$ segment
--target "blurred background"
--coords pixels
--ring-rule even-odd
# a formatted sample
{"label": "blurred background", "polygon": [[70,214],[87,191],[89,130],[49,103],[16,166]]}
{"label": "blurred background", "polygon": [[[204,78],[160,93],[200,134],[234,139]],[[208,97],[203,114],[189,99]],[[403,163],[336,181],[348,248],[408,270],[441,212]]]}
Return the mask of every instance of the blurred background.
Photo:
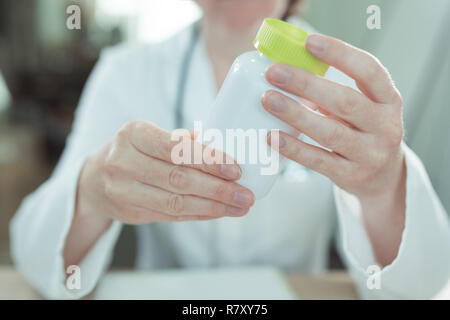
{"label": "blurred background", "polygon": [[[11,263],[8,239],[8,223],[24,197],[48,178],[63,149],[84,84],[102,49],[122,42],[158,42],[169,37],[202,15],[193,0],[0,0],[0,265]],[[450,212],[450,86],[450,0],[308,0],[300,14],[319,31],[340,38],[377,56],[390,71],[404,98],[406,134],[406,142],[423,160],[435,188],[448,212]],[[134,244],[133,229],[126,228],[120,239],[113,264],[120,267],[131,266],[134,251],[128,249]],[[81,30],[68,30],[66,26],[67,7],[74,4],[81,7]],[[381,30],[369,30],[366,26],[367,6],[377,4],[381,9]],[[332,249],[331,268],[342,266]]]}

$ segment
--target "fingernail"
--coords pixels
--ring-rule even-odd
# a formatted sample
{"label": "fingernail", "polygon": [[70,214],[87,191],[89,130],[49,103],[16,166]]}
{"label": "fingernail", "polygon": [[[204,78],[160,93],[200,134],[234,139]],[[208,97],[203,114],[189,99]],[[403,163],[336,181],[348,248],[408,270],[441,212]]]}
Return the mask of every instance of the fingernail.
{"label": "fingernail", "polygon": [[238,215],[238,216],[242,215],[246,213],[247,209],[240,208],[238,207],[231,206],[227,206],[227,211],[232,215]]}
{"label": "fingernail", "polygon": [[268,108],[272,111],[278,113],[284,112],[287,109],[285,101],[279,94],[273,93],[266,93],[264,97],[266,103]]}
{"label": "fingernail", "polygon": [[320,54],[324,52],[325,52],[328,47],[328,41],[322,35],[314,34],[315,35],[310,35],[307,39],[307,48],[311,53]]}
{"label": "fingernail", "polygon": [[239,191],[234,194],[234,199],[233,199],[236,204],[243,206],[249,206],[253,204],[253,195],[248,191]]}
{"label": "fingernail", "polygon": [[222,174],[226,177],[230,179],[238,179],[240,176],[240,171],[235,165],[227,164],[222,164],[220,170]]}
{"label": "fingernail", "polygon": [[274,67],[269,68],[268,76],[272,83],[280,85],[285,85],[289,80],[291,76],[291,72],[287,70],[281,66],[277,65],[273,66]]}

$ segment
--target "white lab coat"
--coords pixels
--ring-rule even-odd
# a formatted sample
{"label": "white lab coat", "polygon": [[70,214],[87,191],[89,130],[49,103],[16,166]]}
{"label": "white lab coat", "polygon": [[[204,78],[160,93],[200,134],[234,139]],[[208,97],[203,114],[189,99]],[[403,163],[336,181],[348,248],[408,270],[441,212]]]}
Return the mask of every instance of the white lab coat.
{"label": "white lab coat", "polygon": [[[230,218],[204,222],[154,223],[137,227],[138,239],[137,269],[150,269],[180,267],[187,268],[268,265],[304,272],[319,273],[326,270],[328,250],[335,229],[339,229],[337,238],[342,256],[363,298],[429,298],[438,292],[448,279],[450,268],[450,233],[447,215],[435,193],[422,164],[411,150],[403,145],[406,155],[407,175],[406,224],[397,258],[381,271],[381,289],[369,290],[366,284],[368,266],[376,264],[370,242],[361,221],[359,203],[354,197],[335,187],[329,179],[291,162],[286,173],[280,177],[269,195],[256,203],[247,216],[238,219]],[[167,130],[174,129],[174,105],[181,61],[192,31],[188,28],[166,42],[154,45],[122,46],[106,50],[86,86],[65,151],[52,177],[24,201],[11,224],[12,253],[15,264],[33,286],[48,298],[79,298],[91,291],[109,264],[122,224],[116,221],[98,241],[81,263],[82,279],[81,290],[67,290],[65,286],[65,273],[62,252],[73,215],[77,181],[84,160],[113,137],[124,123],[137,119],[150,121]],[[214,75],[201,38],[195,48],[189,72],[184,103],[185,126],[193,126],[194,120],[205,120],[216,93]],[[333,68],[326,77],[353,86],[353,81]]]}

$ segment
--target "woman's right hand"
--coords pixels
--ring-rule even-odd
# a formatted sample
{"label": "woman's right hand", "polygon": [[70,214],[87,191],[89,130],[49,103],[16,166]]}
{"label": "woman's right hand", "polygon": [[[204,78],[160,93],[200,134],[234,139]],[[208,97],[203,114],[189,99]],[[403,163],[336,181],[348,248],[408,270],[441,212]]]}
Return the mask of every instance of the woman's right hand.
{"label": "woman's right hand", "polygon": [[127,224],[143,224],[162,221],[206,220],[224,217],[239,217],[245,215],[254,203],[253,192],[233,182],[241,177],[241,169],[236,163],[223,165],[219,164],[177,165],[171,162],[172,147],[179,142],[171,140],[171,133],[148,122],[134,121],[123,126],[111,142],[87,160],[80,176],[77,195],[76,214],[90,217],[90,222],[94,219],[106,223],[115,219]]}

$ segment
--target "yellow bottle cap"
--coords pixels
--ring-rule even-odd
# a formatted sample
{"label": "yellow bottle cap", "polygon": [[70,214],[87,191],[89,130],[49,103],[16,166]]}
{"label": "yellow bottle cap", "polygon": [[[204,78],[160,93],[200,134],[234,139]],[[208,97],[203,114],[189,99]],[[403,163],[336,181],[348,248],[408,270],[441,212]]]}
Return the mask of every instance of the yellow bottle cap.
{"label": "yellow bottle cap", "polygon": [[321,76],[324,76],[327,71],[329,66],[311,55],[306,49],[305,45],[308,33],[300,28],[280,20],[272,18],[266,18],[263,23],[254,41],[255,48],[260,52],[273,61],[277,63],[282,63],[301,68]]}

